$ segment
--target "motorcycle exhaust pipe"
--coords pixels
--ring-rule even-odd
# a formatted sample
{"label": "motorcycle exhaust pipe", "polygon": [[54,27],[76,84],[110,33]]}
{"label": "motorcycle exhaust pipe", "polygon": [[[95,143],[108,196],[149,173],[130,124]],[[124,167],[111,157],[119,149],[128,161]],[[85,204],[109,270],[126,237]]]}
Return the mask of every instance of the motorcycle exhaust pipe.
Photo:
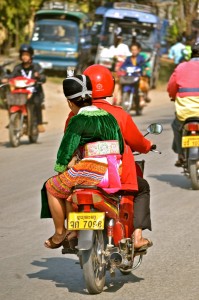
{"label": "motorcycle exhaust pipe", "polygon": [[113,252],[110,256],[110,259],[111,263],[116,264],[114,265],[119,266],[122,262],[122,258],[121,254],[117,252]]}

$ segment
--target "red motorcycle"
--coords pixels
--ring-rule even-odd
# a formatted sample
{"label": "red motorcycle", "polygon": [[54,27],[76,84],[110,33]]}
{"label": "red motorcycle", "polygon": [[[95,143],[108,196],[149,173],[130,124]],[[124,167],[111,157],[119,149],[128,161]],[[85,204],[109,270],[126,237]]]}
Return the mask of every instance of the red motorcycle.
{"label": "red motorcycle", "polygon": [[8,85],[9,83],[10,90],[7,96],[7,101],[9,113],[9,135],[11,146],[15,147],[19,146],[21,137],[24,135],[28,135],[30,143],[36,143],[38,138],[37,120],[36,115],[33,104],[29,104],[28,100],[29,101],[32,95],[34,87],[36,80],[27,78],[21,76],[10,79]]}
{"label": "red motorcycle", "polygon": [[[101,188],[96,186],[89,186],[79,185],[74,187],[70,196],[76,212],[69,213],[68,222],[68,230],[78,230],[78,238],[75,238],[70,241],[64,241],[63,245],[62,254],[73,253],[77,254],[79,258],[81,268],[82,268],[87,289],[90,294],[97,294],[102,292],[105,284],[105,278],[106,270],[109,270],[111,276],[115,275],[115,270],[119,269],[122,274],[129,274],[133,270],[140,266],[143,257],[147,252],[146,250],[134,252],[133,225],[133,196],[121,191],[114,194],[110,194],[106,192]],[[152,124],[147,129],[148,133],[159,134],[162,130],[161,124]],[[144,161],[141,161],[137,166],[139,176],[143,176]],[[151,150],[159,153],[157,150]],[[135,260],[137,261],[135,265]]]}

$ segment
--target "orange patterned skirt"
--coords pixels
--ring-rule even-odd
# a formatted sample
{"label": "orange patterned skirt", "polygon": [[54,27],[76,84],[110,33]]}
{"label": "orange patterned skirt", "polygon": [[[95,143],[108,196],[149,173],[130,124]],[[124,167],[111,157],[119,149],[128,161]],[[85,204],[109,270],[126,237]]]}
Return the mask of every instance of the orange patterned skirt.
{"label": "orange patterned skirt", "polygon": [[72,187],[76,185],[98,185],[102,180],[108,168],[108,164],[106,160],[99,161],[91,159],[83,159],[73,167],[66,171],[58,175],[51,177],[46,183],[46,188],[49,192],[49,193],[58,198],[67,198],[69,194]]}

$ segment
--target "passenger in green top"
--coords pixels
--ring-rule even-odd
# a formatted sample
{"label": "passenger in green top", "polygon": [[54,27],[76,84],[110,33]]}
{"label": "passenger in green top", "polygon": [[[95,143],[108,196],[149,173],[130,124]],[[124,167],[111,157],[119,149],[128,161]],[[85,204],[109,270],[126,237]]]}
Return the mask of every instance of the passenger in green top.
{"label": "passenger in green top", "polygon": [[[45,247],[53,249],[61,246],[66,236],[69,240],[76,236],[76,232],[68,232],[65,226],[65,222],[68,212],[72,211],[72,204],[66,200],[72,187],[79,184],[88,185],[96,185],[107,188],[113,188],[113,182],[117,183],[114,192],[121,188],[120,178],[121,172],[121,158],[124,148],[122,135],[118,124],[115,118],[107,112],[92,105],[92,86],[89,77],[82,75],[76,75],[78,76],[66,78],[63,82],[63,90],[70,108],[75,115],[71,119],[61,142],[57,155],[57,159],[55,165],[55,169],[59,174],[50,178],[45,185],[47,192],[48,204],[55,227],[55,234],[44,243]],[[114,141],[118,144],[118,152],[113,154],[99,153],[92,157],[84,156],[85,145],[89,146],[91,142],[106,141],[105,144]],[[114,170],[114,175],[106,181],[105,179],[110,163]],[[76,156],[77,150],[81,155],[81,160],[77,163]],[[42,201],[42,205],[46,207],[45,200],[43,196]],[[110,162],[110,156],[113,160]],[[106,182],[106,186],[102,185]]]}

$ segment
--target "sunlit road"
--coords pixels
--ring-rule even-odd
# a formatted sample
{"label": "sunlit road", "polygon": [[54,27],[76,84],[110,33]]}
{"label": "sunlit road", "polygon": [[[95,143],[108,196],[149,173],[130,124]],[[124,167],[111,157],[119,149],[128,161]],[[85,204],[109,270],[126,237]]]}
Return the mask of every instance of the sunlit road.
{"label": "sunlit road", "polygon": [[162,154],[151,153],[140,157],[146,159],[145,175],[151,186],[151,206],[153,231],[144,233],[153,240],[154,245],[144,258],[143,263],[133,274],[124,276],[117,271],[115,278],[111,278],[107,272],[106,285],[103,294],[91,296],[86,291],[82,273],[76,255],[62,255],[60,249],[54,250],[45,249],[43,242],[53,234],[52,220],[40,220],[40,190],[43,182],[54,173],[53,168],[57,149],[63,130],[66,109],[60,89],[55,85],[46,85],[47,95],[47,109],[44,115],[49,122],[46,133],[40,136],[38,144],[29,145],[25,137],[22,141],[22,145],[16,149],[10,147],[6,136],[0,145],[0,164],[1,176],[0,199],[1,206],[0,225],[0,299],[6,300],[77,299],[102,299],[177,300],[199,300],[199,191],[191,190],[189,180],[181,174],[181,169],[174,167],[176,157],[170,149],[172,134],[170,124],[173,118],[174,108],[163,88],[155,91],[151,91],[152,102],[145,108],[143,116],[133,118],[143,133],[150,123],[159,122],[163,124],[164,130],[160,136],[149,136],[158,147]]}

